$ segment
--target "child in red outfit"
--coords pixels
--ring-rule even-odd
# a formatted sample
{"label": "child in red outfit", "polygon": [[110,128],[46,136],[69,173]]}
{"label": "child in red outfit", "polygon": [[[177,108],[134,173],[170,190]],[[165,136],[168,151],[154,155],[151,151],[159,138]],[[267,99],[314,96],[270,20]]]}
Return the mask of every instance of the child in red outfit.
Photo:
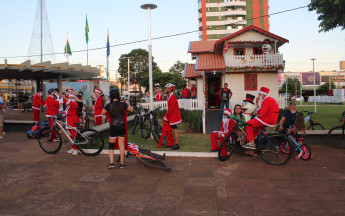
{"label": "child in red outfit", "polygon": [[41,88],[36,95],[34,97],[33,101],[32,106],[34,117],[34,121],[39,122],[40,112],[40,104],[41,106],[45,106],[45,104],[46,104],[42,97],[43,90]]}
{"label": "child in red outfit", "polygon": [[[73,129],[71,128],[76,128],[74,127],[78,126],[73,123],[79,123],[78,110],[78,104],[75,100],[76,96],[72,93],[68,95],[69,99],[66,103],[66,107],[67,106],[65,111],[66,117],[66,128],[70,133],[70,137],[73,141],[75,139],[76,131]],[[74,145],[71,145],[72,149],[67,152],[69,153],[73,153],[73,155],[78,155],[78,147]]]}
{"label": "child in red outfit", "polygon": [[99,89],[95,89],[95,96],[97,97],[96,100],[94,107],[93,105],[94,114],[96,118],[96,122],[97,126],[102,124],[102,118],[103,114],[102,116],[103,104],[103,100],[101,96],[99,95],[103,92]]}

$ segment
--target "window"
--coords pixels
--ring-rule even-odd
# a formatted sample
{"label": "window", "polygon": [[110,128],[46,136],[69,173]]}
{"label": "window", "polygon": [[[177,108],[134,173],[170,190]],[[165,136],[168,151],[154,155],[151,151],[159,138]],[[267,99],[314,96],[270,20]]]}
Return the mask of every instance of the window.
{"label": "window", "polygon": [[249,19],[253,19],[253,15],[249,15],[248,17]]}
{"label": "window", "polygon": [[222,29],[222,26],[217,26],[218,31],[220,29]]}
{"label": "window", "polygon": [[237,20],[242,20],[242,17],[237,17]]}
{"label": "window", "polygon": [[253,50],[253,55],[262,55],[262,50],[258,47],[254,47]]}
{"label": "window", "polygon": [[232,17],[227,17],[227,20],[232,20]]}
{"label": "window", "polygon": [[212,38],[212,35],[207,35],[207,38],[210,39]]}
{"label": "window", "polygon": [[217,38],[222,38],[222,34],[217,34]]}
{"label": "window", "polygon": [[249,74],[244,76],[245,90],[257,90],[257,75],[255,74]]}
{"label": "window", "polygon": [[265,27],[263,23],[261,23],[260,26],[260,28],[264,29],[264,27]]}
{"label": "window", "polygon": [[206,7],[206,11],[209,11],[207,12],[211,11],[210,7]]}
{"label": "window", "polygon": [[218,20],[222,20],[222,16],[220,16],[219,15]]}
{"label": "window", "polygon": [[263,5],[261,5],[260,4],[259,9],[264,9]]}
{"label": "window", "polygon": [[234,55],[245,55],[245,48],[234,48]]}
{"label": "window", "polygon": [[253,6],[248,6],[248,9],[251,10],[253,9]]}
{"label": "window", "polygon": [[205,1],[209,3],[210,1],[211,0],[207,0]]}
{"label": "window", "polygon": [[244,9],[240,8],[237,8],[238,11],[242,11]]}
{"label": "window", "polygon": [[227,26],[227,29],[232,29],[232,26]]}
{"label": "window", "polygon": [[211,17],[207,17],[206,20],[211,20]]}
{"label": "window", "polygon": [[244,27],[242,26],[238,26],[238,29],[242,29]]}
{"label": "window", "polygon": [[211,29],[211,26],[207,26],[207,29]]}

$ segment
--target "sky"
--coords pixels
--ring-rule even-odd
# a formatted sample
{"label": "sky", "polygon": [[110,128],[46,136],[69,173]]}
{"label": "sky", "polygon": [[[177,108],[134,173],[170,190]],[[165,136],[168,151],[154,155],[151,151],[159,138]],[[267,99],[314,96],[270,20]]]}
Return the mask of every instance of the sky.
{"label": "sky", "polygon": [[[85,0],[45,0],[49,23],[49,27],[55,53],[63,53],[67,32],[72,52],[86,49],[85,34],[85,19],[87,14],[89,26],[89,49],[106,47],[107,32],[109,28],[110,45],[115,45],[148,39],[148,24],[147,11],[140,8],[140,4],[151,3],[158,5],[157,9],[151,11],[151,34],[154,38],[198,30],[198,0],[183,0],[165,1],[153,0],[149,2],[142,0],[123,1],[117,0],[101,0],[97,1]],[[319,22],[315,11],[309,12],[306,7],[295,11],[270,16],[270,32],[289,40],[289,43],[282,46],[279,51],[283,54],[286,61],[285,71],[296,72],[302,72],[313,71],[311,58],[316,58],[315,65],[315,71],[326,71],[339,70],[339,61],[345,60],[345,32],[339,28],[326,33],[319,33]],[[27,56],[33,31],[38,0],[0,0],[0,63],[4,61],[4,57]],[[152,41],[152,53],[155,61],[163,72],[167,72],[172,65],[178,60],[190,63],[195,63],[187,52],[189,41],[199,40],[197,32],[180,36],[166,38]],[[133,49],[139,48],[148,49],[148,41],[144,42],[112,47],[109,59],[109,68],[110,78],[114,79],[120,55],[128,53]],[[270,0],[270,14],[307,5],[311,0],[291,0],[287,1],[275,0]],[[96,67],[98,65],[106,65],[106,48],[94,51],[89,51],[89,65]],[[87,64],[87,52],[74,52],[69,59],[70,64]],[[27,61],[28,57],[8,58],[8,63],[17,64]],[[68,60],[61,54],[56,54],[56,63],[65,62]]]}

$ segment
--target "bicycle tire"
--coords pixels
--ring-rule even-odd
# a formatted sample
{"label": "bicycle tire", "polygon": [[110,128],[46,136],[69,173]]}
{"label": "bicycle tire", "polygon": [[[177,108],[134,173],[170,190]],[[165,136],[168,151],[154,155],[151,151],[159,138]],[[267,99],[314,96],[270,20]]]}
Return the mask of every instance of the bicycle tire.
{"label": "bicycle tire", "polygon": [[133,121],[132,130],[132,132],[131,132],[133,136],[135,134],[137,125],[138,123],[139,118],[138,115],[136,115]]}
{"label": "bicycle tire", "polygon": [[275,130],[275,132],[280,132],[278,131],[280,127],[280,125],[278,125]]}
{"label": "bicycle tire", "polygon": [[303,144],[299,147],[304,151],[304,155],[303,153],[300,158],[306,161],[310,159],[312,154],[311,151],[310,147],[308,145],[304,144]]}
{"label": "bicycle tire", "polygon": [[[98,131],[95,130],[90,128],[88,128],[80,131],[79,132],[81,133],[77,133],[76,142],[77,143],[81,143],[81,142],[85,143],[86,142],[88,144],[83,144],[77,145],[78,149],[84,154],[88,156],[95,156],[97,155],[103,150],[104,146],[104,140],[103,138]],[[80,134],[84,134],[85,137],[90,138],[90,140],[86,141],[86,139]]]}
{"label": "bicycle tire", "polygon": [[[156,142],[159,143],[159,142],[161,135],[162,128],[158,121],[156,120],[157,121],[152,121],[151,123],[152,131],[151,129],[152,133],[152,134]],[[166,143],[166,136],[165,134],[162,145],[165,145]]]}
{"label": "bicycle tire", "polygon": [[[236,133],[229,133],[229,134],[225,136],[219,148],[218,153],[218,157],[220,161],[224,161],[228,160],[234,151],[236,147],[237,135]],[[227,150],[228,154],[227,156],[221,156],[221,152],[224,145],[226,145]]]}
{"label": "bicycle tire", "polygon": [[168,165],[164,163],[157,159],[155,160],[149,159],[151,158],[143,157],[138,157],[137,155],[137,160],[142,163],[143,163],[145,167],[146,166],[152,167],[157,169],[166,170],[168,171],[171,170],[171,167]]}
{"label": "bicycle tire", "polygon": [[312,125],[308,125],[310,126],[306,129],[308,130],[312,129],[313,130],[324,130],[324,127],[319,123],[315,123]]}
{"label": "bicycle tire", "polygon": [[153,153],[149,150],[143,149],[139,149],[139,153],[145,154],[158,159],[165,159],[165,153],[162,155],[154,153]]}
{"label": "bicycle tire", "polygon": [[[39,145],[43,151],[49,154],[55,154],[61,149],[62,143],[62,139],[60,133],[54,128],[52,128],[48,126],[41,129],[38,134],[38,141]],[[57,135],[58,139],[58,141],[56,142],[51,140],[51,131]],[[50,131],[48,136],[44,136],[42,133],[46,131],[47,130],[49,130]],[[43,140],[45,137],[48,144],[49,145],[44,144]],[[52,145],[57,143],[57,147],[56,148]],[[52,147],[52,150],[49,150],[48,148],[49,146]]]}
{"label": "bicycle tire", "polygon": [[[285,135],[278,133],[273,132],[263,137],[263,138],[259,145],[259,151],[261,155],[261,156],[265,162],[271,165],[283,165],[285,164],[292,158],[293,154],[294,147],[291,141]],[[282,142],[285,142],[287,146],[288,144],[290,147],[290,151],[289,153],[285,153],[281,151],[280,146]],[[279,161],[273,161],[273,159],[277,159]]]}
{"label": "bicycle tire", "polygon": [[[328,140],[332,146],[333,146],[340,149],[344,149],[345,147],[344,133],[343,126],[336,126],[332,128],[331,128],[328,133]],[[332,132],[336,130],[337,129],[341,129],[342,133],[340,134],[336,134],[334,132],[332,136]]]}
{"label": "bicycle tire", "polygon": [[151,133],[151,122],[150,118],[144,118],[141,129],[141,134],[144,139],[148,139]]}

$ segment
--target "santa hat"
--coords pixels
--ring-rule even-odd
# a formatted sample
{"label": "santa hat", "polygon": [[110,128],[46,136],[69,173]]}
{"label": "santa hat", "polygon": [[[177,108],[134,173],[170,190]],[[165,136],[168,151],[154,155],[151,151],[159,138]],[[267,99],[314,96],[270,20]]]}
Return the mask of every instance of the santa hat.
{"label": "santa hat", "polygon": [[101,93],[101,90],[99,89],[95,89],[95,92]]}
{"label": "santa hat", "polygon": [[68,99],[70,97],[72,97],[76,98],[76,95],[71,93],[71,94],[68,95]]}
{"label": "santa hat", "polygon": [[74,90],[72,89],[68,89],[68,92],[74,92]]}
{"label": "santa hat", "polygon": [[246,99],[242,101],[248,102],[252,104],[254,104],[254,102],[253,102],[255,98],[255,96],[251,94],[246,94]]}
{"label": "santa hat", "polygon": [[259,91],[257,92],[260,94],[268,95],[268,94],[270,90],[271,89],[269,89],[265,87],[261,87]]}
{"label": "santa hat", "polygon": [[230,109],[225,109],[224,112],[224,114],[232,115],[232,110]]}

